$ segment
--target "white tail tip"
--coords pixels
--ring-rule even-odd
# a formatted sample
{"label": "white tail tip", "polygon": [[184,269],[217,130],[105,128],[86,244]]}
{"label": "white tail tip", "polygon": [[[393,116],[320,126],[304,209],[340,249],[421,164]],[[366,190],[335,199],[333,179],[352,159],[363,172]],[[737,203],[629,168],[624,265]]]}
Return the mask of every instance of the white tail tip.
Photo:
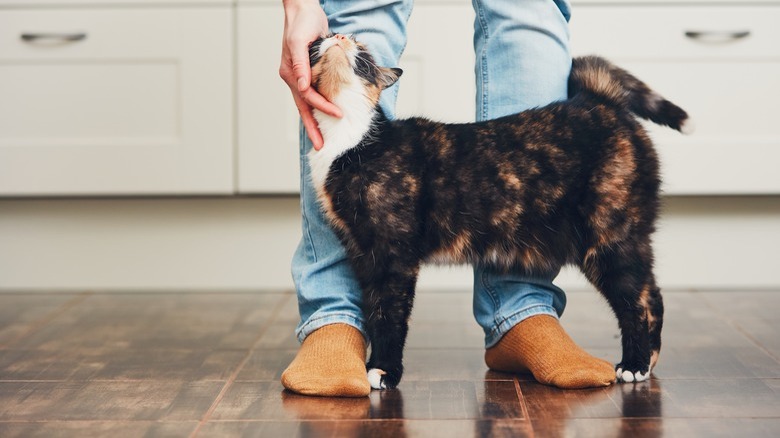
{"label": "white tail tip", "polygon": [[695,125],[691,118],[687,118],[683,123],[680,128],[680,130],[683,134],[688,135],[692,135],[695,131]]}

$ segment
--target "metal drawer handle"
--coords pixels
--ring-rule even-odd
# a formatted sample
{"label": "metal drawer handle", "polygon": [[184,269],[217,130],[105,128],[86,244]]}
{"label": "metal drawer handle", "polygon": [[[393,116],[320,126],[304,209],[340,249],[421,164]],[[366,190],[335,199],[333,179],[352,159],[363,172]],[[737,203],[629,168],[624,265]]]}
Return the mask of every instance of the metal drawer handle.
{"label": "metal drawer handle", "polygon": [[724,42],[742,39],[750,35],[752,31],[746,30],[741,30],[739,31],[686,31],[685,36],[692,39],[701,40],[707,40],[712,41],[716,40]]}
{"label": "metal drawer handle", "polygon": [[22,33],[21,36],[22,41],[31,42],[42,40],[53,40],[65,42],[73,42],[82,40],[86,39],[87,35],[86,33],[81,32],[79,33]]}

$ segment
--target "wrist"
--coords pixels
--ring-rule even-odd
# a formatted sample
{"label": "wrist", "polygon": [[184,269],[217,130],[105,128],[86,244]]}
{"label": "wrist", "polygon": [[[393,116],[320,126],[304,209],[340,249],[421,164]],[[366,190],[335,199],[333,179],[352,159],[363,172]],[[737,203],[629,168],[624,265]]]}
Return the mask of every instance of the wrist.
{"label": "wrist", "polygon": [[315,6],[319,7],[319,0],[282,0],[283,8],[287,11],[296,11],[308,7]]}

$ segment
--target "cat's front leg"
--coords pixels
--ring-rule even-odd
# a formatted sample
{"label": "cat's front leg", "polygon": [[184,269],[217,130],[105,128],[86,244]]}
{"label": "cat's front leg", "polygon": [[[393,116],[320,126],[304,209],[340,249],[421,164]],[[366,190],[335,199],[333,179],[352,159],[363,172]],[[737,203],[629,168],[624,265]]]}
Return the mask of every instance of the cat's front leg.
{"label": "cat's front leg", "polygon": [[413,304],[417,274],[419,269],[418,265],[391,263],[384,267],[373,266],[359,275],[364,285],[364,315],[366,323],[366,330],[371,344],[371,354],[367,366],[368,379],[373,389],[387,389],[397,387],[403,375],[403,352],[408,332],[408,323]]}

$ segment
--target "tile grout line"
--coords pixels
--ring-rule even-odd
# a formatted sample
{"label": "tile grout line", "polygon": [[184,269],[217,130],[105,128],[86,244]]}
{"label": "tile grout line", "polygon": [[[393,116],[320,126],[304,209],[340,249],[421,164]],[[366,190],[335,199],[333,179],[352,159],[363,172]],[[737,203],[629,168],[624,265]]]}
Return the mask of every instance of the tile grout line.
{"label": "tile grout line", "polygon": [[46,315],[34,322],[30,328],[15,338],[0,346],[0,349],[7,349],[27,337],[33,334],[58,317],[67,311],[81,303],[94,294],[94,292],[82,292],[72,299],[68,301]]}
{"label": "tile grout line", "polygon": [[236,381],[239,374],[251,357],[254,351],[264,335],[268,330],[276,321],[281,310],[291,298],[292,294],[286,294],[275,307],[271,317],[262,329],[248,350],[245,356],[228,378],[223,387],[217,395],[214,401],[198,423],[198,424],[188,437],[193,438],[199,433],[202,428],[210,419],[219,404],[221,403],[228,391]]}
{"label": "tile grout line", "polygon": [[519,399],[522,414],[528,425],[527,427],[530,429],[530,437],[534,437],[535,433],[526,401],[521,389],[518,378],[513,378],[516,393]]}
{"label": "tile grout line", "polygon": [[693,291],[694,294],[698,295],[705,301],[707,305],[714,313],[720,317],[757,347],[761,351],[780,364],[780,357],[778,357],[765,347],[756,339],[745,330],[732,318],[726,315],[717,308],[699,291]]}

